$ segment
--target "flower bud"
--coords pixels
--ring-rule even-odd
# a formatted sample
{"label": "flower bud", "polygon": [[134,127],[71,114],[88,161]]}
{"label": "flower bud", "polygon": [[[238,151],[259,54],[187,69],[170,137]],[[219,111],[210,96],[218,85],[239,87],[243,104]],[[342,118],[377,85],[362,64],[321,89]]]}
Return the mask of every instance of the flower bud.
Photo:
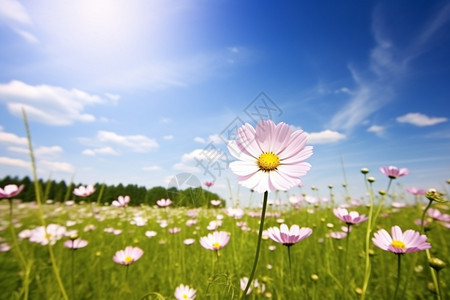
{"label": "flower bud", "polygon": [[379,190],[378,193],[382,196],[386,195],[386,191],[384,190]]}
{"label": "flower bud", "polygon": [[429,189],[425,195],[425,197],[431,201],[442,202],[440,203],[445,202],[444,197],[443,199],[443,194],[439,192],[435,189]]}
{"label": "flower bud", "polygon": [[368,176],[367,181],[371,183],[375,182],[375,178],[373,177],[369,177]]}
{"label": "flower bud", "polygon": [[362,168],[361,171],[362,174],[366,174],[369,173],[369,169],[367,168]]}
{"label": "flower bud", "polygon": [[437,271],[439,271],[447,266],[447,264],[443,261],[440,259],[436,257],[432,257],[428,260],[430,267],[431,267]]}
{"label": "flower bud", "polygon": [[311,279],[315,281],[319,280],[319,276],[316,274],[312,274],[311,277]]}

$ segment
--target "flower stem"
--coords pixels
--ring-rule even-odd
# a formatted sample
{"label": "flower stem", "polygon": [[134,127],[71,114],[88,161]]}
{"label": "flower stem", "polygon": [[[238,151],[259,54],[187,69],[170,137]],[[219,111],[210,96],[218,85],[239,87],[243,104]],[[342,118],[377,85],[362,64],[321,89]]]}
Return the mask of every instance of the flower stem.
{"label": "flower stem", "polygon": [[259,257],[261,242],[262,238],[262,234],[264,227],[264,222],[268,196],[268,191],[265,191],[264,195],[262,211],[261,215],[260,226],[258,235],[258,239],[255,257],[254,262],[250,276],[246,287],[242,295],[241,299],[243,299],[247,294],[249,288],[250,288],[256,269]]}
{"label": "flower stem", "polygon": [[[24,109],[22,109],[22,113],[24,121],[26,131],[31,164],[32,166],[32,171],[34,183],[36,201],[38,205],[39,216],[41,223],[44,228],[46,234],[47,234],[46,229],[46,224],[42,207],[41,190],[38,179],[37,175],[35,159],[32,146],[30,130],[29,129],[27,117]],[[51,243],[48,243],[49,254],[54,274],[59,288],[63,298],[67,300],[69,299],[65,290],[63,283],[61,279]]]}
{"label": "flower stem", "polygon": [[401,271],[401,254],[397,254],[398,258],[398,264],[397,281],[394,295],[393,299],[396,300],[397,298],[398,291],[399,287]]}
{"label": "flower stem", "polygon": [[369,208],[369,213],[366,232],[365,243],[365,269],[363,285],[362,291],[361,300],[364,300],[368,284],[370,277],[371,269],[369,252],[370,250],[370,238],[372,227],[373,212],[374,204],[374,199],[372,183],[370,183],[369,196],[370,201]]}
{"label": "flower stem", "polygon": [[346,243],[346,247],[344,259],[344,265],[343,269],[344,273],[343,277],[342,292],[343,299],[345,299],[345,289],[347,285],[347,281],[346,283],[347,277],[347,265],[348,255],[349,245],[350,227],[352,225],[348,224],[347,225],[347,230]]}

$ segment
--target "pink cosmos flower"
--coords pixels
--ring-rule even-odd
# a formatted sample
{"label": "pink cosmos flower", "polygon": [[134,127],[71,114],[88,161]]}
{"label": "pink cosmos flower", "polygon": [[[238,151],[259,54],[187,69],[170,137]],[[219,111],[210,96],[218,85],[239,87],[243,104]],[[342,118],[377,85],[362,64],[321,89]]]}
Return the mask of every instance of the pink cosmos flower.
{"label": "pink cosmos flower", "polygon": [[217,206],[221,205],[222,201],[220,200],[212,200],[210,201],[211,205],[216,206]]}
{"label": "pink cosmos flower", "polygon": [[64,242],[64,246],[67,248],[76,250],[77,249],[85,247],[88,245],[88,242],[84,240],[78,239],[76,239],[74,240],[71,239]]}
{"label": "pink cosmos flower", "polygon": [[293,132],[290,126],[282,122],[276,125],[272,120],[263,121],[258,122],[255,130],[248,122],[238,129],[237,134],[237,139],[229,142],[227,146],[231,154],[239,160],[231,162],[229,166],[233,172],[239,176],[238,182],[244,186],[259,193],[267,191],[280,190],[285,191],[301,183],[300,177],[305,175],[312,165],[304,161],[312,155],[313,146],[306,146],[307,139],[307,135],[303,130],[298,130]]}
{"label": "pink cosmos flower", "polygon": [[130,196],[126,195],[126,196],[119,195],[117,200],[112,201],[112,205],[116,207],[123,207],[127,206],[130,201]]}
{"label": "pink cosmos flower", "polygon": [[216,231],[212,233],[211,233],[206,236],[200,238],[200,243],[205,249],[210,250],[219,250],[227,245],[230,239],[230,235],[228,232],[220,231]]}
{"label": "pink cosmos flower", "polygon": [[363,215],[359,215],[359,213],[355,211],[348,212],[348,210],[344,208],[335,208],[333,211],[336,217],[347,224],[348,225],[353,225],[358,224],[367,220],[368,218],[367,216]]}
{"label": "pink cosmos flower", "polygon": [[444,214],[440,211],[437,209],[432,208],[428,209],[427,213],[430,217],[439,221],[446,222],[450,222],[450,215],[448,214]]}
{"label": "pink cosmos flower", "polygon": [[10,251],[11,247],[9,244],[5,243],[0,243],[0,252],[6,252]]}
{"label": "pink cosmos flower", "polygon": [[17,185],[13,184],[8,184],[10,185],[6,185],[3,189],[1,187],[0,190],[0,199],[3,198],[9,198],[17,196],[24,188],[24,185],[20,185],[19,188]]}
{"label": "pink cosmos flower", "polygon": [[426,243],[427,237],[426,235],[420,235],[420,233],[413,230],[406,230],[403,234],[400,226],[393,226],[391,230],[392,234],[392,238],[386,230],[382,229],[375,233],[372,240],[375,245],[383,250],[392,252],[396,254],[400,254],[412,252],[420,251],[431,248],[431,246],[427,241]]}
{"label": "pink cosmos flower", "polygon": [[267,230],[267,233],[270,238],[276,242],[280,243],[288,247],[293,245],[298,242],[299,242],[308,237],[312,234],[312,229],[305,227],[300,228],[298,225],[292,225],[290,230],[286,224],[281,224],[280,229],[276,227],[272,227]]}
{"label": "pink cosmos flower", "polygon": [[425,195],[426,191],[423,189],[418,189],[414,187],[410,187],[406,189],[407,192],[411,194],[416,196],[421,195]]}
{"label": "pink cosmos flower", "polygon": [[93,185],[88,185],[86,186],[79,186],[79,187],[74,189],[73,192],[76,196],[83,197],[87,197],[94,193],[95,191],[95,187],[94,189]]}
{"label": "pink cosmos flower", "polygon": [[48,224],[45,228],[42,226],[37,227],[32,230],[29,238],[30,242],[40,243],[41,245],[45,245],[49,244],[54,245],[57,241],[63,237],[65,232],[66,232],[66,228],[62,226],[55,224]]}
{"label": "pink cosmos flower", "polygon": [[204,185],[209,188],[210,187],[214,185],[214,182],[209,181],[205,181],[207,182],[204,182]]}
{"label": "pink cosmos flower", "polygon": [[396,179],[397,177],[401,177],[409,174],[409,170],[407,168],[403,168],[399,169],[398,168],[394,166],[385,167],[387,166],[385,166],[380,168],[380,171],[391,179]]}
{"label": "pink cosmos flower", "polygon": [[176,288],[174,295],[177,300],[192,300],[196,298],[196,290],[192,288],[191,289],[188,285],[184,285],[182,284]]}
{"label": "pink cosmos flower", "polygon": [[173,202],[169,199],[161,199],[157,201],[156,200],[156,204],[160,207],[166,207],[171,205],[172,203]]}
{"label": "pink cosmos flower", "polygon": [[186,239],[182,242],[186,245],[190,245],[194,244],[195,240],[196,239],[190,238]]}
{"label": "pink cosmos flower", "polygon": [[[256,279],[254,279],[251,285],[246,294],[247,295],[248,295],[252,292],[252,288],[254,288],[257,294],[261,294],[264,293],[265,289],[265,284],[263,283],[258,283],[260,282]],[[248,283],[248,277],[244,277],[240,279],[240,284],[241,290],[243,290],[244,291]]]}
{"label": "pink cosmos flower", "polygon": [[124,265],[129,265],[133,263],[139,259],[143,254],[143,250],[137,247],[135,247],[127,246],[124,250],[120,250],[116,252],[114,257],[113,258],[114,262]]}

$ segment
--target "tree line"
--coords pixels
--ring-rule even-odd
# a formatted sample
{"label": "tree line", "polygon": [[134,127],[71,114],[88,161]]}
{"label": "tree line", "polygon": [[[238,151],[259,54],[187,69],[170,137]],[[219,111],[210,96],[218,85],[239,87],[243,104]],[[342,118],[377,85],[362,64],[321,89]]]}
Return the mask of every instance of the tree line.
{"label": "tree line", "polygon": [[[135,184],[131,184],[125,185],[121,184],[115,185],[109,185],[101,183],[94,184],[95,192],[91,195],[87,197],[79,197],[73,194],[73,189],[81,185],[86,185],[79,183],[71,183],[67,184],[64,180],[58,182],[54,180],[45,180],[39,179],[39,184],[41,187],[42,199],[45,201],[50,200],[54,202],[64,202],[72,200],[78,203],[83,201],[88,203],[109,204],[120,196],[130,195],[131,200],[129,205],[136,206],[143,204],[151,206],[156,205],[156,201],[162,199],[171,199],[173,203],[172,206],[191,207],[211,207],[210,200],[221,200],[217,194],[204,189],[200,187],[192,187],[182,190],[174,187],[166,188],[159,186],[148,189],[144,186],[139,186]],[[0,188],[9,184],[24,185],[24,190],[16,197],[25,202],[29,202],[36,201],[34,182],[27,176],[21,178],[7,176],[0,180]],[[226,203],[222,200],[222,207]]]}

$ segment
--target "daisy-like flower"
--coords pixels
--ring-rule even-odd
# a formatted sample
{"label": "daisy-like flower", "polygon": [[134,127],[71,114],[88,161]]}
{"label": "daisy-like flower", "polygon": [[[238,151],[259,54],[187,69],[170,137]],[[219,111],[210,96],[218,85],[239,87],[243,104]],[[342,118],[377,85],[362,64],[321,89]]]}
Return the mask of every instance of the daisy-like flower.
{"label": "daisy-like flower", "polygon": [[380,168],[380,171],[391,179],[396,179],[397,177],[401,177],[409,174],[409,170],[407,168],[403,168],[399,169],[397,167],[393,166],[389,166],[387,167],[385,166]]}
{"label": "daisy-like flower", "polygon": [[[248,295],[252,292],[252,288],[254,288],[257,294],[261,294],[264,293],[265,289],[265,286],[263,282],[261,285],[257,279],[254,279],[251,285],[252,287],[248,289],[246,295]],[[243,291],[244,291],[248,283],[248,277],[245,277],[240,279],[240,286]],[[269,264],[268,266],[270,266]]]}
{"label": "daisy-like flower", "polygon": [[280,190],[285,191],[301,183],[300,177],[306,174],[311,167],[310,163],[303,161],[312,155],[312,146],[306,146],[307,139],[307,135],[303,130],[298,130],[293,132],[290,126],[282,122],[276,125],[272,120],[263,120],[258,123],[255,130],[248,122],[238,129],[237,134],[237,139],[229,142],[227,146],[231,154],[239,160],[231,162],[229,166],[233,172],[239,176],[238,182],[244,186],[259,193],[267,191]]}
{"label": "daisy-like flower", "polygon": [[348,210],[344,208],[335,208],[333,211],[336,217],[347,224],[348,225],[353,225],[358,224],[367,220],[369,218],[368,217],[364,215],[360,215],[357,211],[352,211],[348,212]]}
{"label": "daisy-like flower", "polygon": [[272,227],[267,230],[267,233],[270,238],[276,242],[280,243],[288,247],[293,245],[298,242],[299,242],[308,237],[312,234],[312,229],[305,227],[300,228],[298,225],[292,225],[290,230],[286,224],[281,224],[280,228],[276,227]]}
{"label": "daisy-like flower", "polygon": [[112,205],[116,207],[123,207],[127,206],[130,201],[130,196],[126,195],[126,196],[119,195],[117,200],[112,201]]}
{"label": "daisy-like flower", "polygon": [[409,193],[416,196],[423,195],[425,195],[426,191],[423,189],[418,189],[415,187],[409,187],[405,190]]}
{"label": "daisy-like flower", "polygon": [[209,181],[205,181],[207,182],[204,182],[204,185],[209,188],[210,187],[214,185],[214,182]]}
{"label": "daisy-like flower", "polygon": [[210,250],[219,250],[226,246],[228,243],[230,239],[230,235],[228,232],[220,231],[216,231],[212,233],[211,233],[206,236],[200,238],[200,243],[205,249]]}
{"label": "daisy-like flower", "polygon": [[375,245],[383,250],[392,252],[396,254],[400,254],[420,251],[425,250],[431,248],[431,246],[427,241],[426,243],[427,237],[426,235],[420,235],[420,233],[413,230],[407,230],[402,233],[400,226],[393,226],[391,230],[392,234],[392,238],[386,230],[382,229],[375,233],[372,240]]}
{"label": "daisy-like flower", "polygon": [[221,205],[222,201],[220,200],[212,200],[210,201],[211,205],[216,206],[217,206]]}
{"label": "daisy-like flower", "polygon": [[73,192],[76,196],[83,197],[87,197],[94,193],[95,191],[95,189],[93,185],[89,185],[85,186],[79,186],[79,187],[74,189]]}
{"label": "daisy-like flower", "polygon": [[18,185],[12,184],[8,184],[10,185],[6,185],[4,188],[0,188],[0,199],[5,198],[9,198],[17,196],[24,188],[24,185],[16,186]]}
{"label": "daisy-like flower", "polygon": [[189,239],[186,239],[182,242],[186,245],[191,245],[195,243],[195,239],[191,238],[187,238]]}
{"label": "daisy-like flower", "polygon": [[113,258],[114,262],[119,263],[117,264],[127,265],[127,266],[133,263],[139,259],[143,254],[143,250],[137,247],[135,247],[127,246],[124,250],[120,250],[116,252],[114,257]]}
{"label": "daisy-like flower", "polygon": [[173,202],[169,199],[159,199],[161,200],[157,200],[156,203],[159,207],[166,207],[171,205],[172,203]]}
{"label": "daisy-like flower", "polygon": [[50,243],[52,245],[56,243],[56,241],[57,241],[63,237],[66,231],[66,228],[62,226],[55,224],[50,224],[45,228],[42,226],[37,227],[32,230],[29,238],[30,242],[34,242],[39,243],[42,245],[46,245]]}
{"label": "daisy-like flower", "polygon": [[192,288],[191,289],[188,285],[180,284],[181,285],[176,288],[174,295],[177,300],[192,300],[196,298],[196,290]]}
{"label": "daisy-like flower", "polygon": [[157,235],[157,232],[155,231],[146,231],[145,234],[146,237],[151,238]]}
{"label": "daisy-like flower", "polygon": [[64,242],[64,246],[67,248],[76,250],[77,249],[85,247],[88,245],[88,242],[84,240],[80,239],[75,239],[73,240],[71,239]]}

